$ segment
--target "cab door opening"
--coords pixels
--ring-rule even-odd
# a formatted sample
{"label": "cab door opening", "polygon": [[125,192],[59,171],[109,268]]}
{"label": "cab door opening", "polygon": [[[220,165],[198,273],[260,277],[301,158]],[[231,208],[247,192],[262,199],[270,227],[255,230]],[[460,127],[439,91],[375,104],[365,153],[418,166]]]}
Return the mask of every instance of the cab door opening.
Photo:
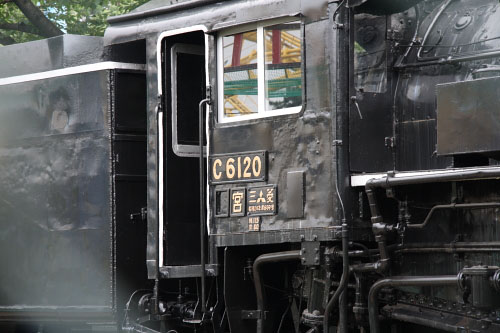
{"label": "cab door opening", "polygon": [[[174,277],[178,271],[174,267],[200,265],[200,205],[199,201],[200,191],[205,191],[205,185],[199,182],[199,141],[198,137],[199,123],[199,102],[205,98],[206,81],[205,60],[205,35],[201,30],[187,33],[167,37],[162,40],[162,62],[163,110],[165,111],[162,124],[164,129],[163,144],[164,150],[163,157],[164,201],[163,222],[163,246],[162,251],[163,260],[160,264],[168,277]],[[199,269],[193,267],[193,272],[181,271],[190,276],[199,274]]]}

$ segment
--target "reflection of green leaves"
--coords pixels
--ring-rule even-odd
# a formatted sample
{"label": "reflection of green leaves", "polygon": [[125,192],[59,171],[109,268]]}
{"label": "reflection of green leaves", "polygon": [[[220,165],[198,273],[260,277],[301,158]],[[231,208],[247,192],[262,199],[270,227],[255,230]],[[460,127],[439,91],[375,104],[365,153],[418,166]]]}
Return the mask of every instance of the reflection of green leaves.
{"label": "reflection of green leaves", "polygon": [[[107,17],[123,14],[128,12],[149,0],[60,0],[56,1],[46,0],[32,0],[43,13],[62,30],[70,34],[91,35],[102,36],[107,26]],[[24,22],[31,25],[27,19],[13,2],[0,4],[0,23],[15,23]],[[40,36],[12,30],[0,30],[0,35],[11,37],[18,42],[24,42],[44,38]]]}
{"label": "reflection of green leaves", "polygon": [[355,42],[354,49],[355,53],[357,54],[366,53],[366,50],[357,42]]}

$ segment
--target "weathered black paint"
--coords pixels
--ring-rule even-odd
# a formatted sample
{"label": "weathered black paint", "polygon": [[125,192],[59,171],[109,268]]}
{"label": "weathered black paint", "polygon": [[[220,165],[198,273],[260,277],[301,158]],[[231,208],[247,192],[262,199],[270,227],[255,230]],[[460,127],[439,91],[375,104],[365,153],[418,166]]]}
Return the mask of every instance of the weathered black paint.
{"label": "weathered black paint", "polygon": [[[2,319],[23,318],[90,320],[120,322],[122,314],[116,310],[122,309],[131,291],[146,283],[145,266],[131,272],[126,268],[144,262],[145,234],[145,223],[131,220],[130,215],[139,212],[146,204],[146,166],[145,109],[146,97],[144,73],[131,71],[103,70],[99,71],[0,85],[0,148],[1,238],[0,311]],[[30,74],[42,70],[67,68],[100,60],[103,54],[102,39],[66,36],[51,39],[51,56],[43,52],[44,41],[15,46],[14,49],[23,48],[17,63],[10,58],[10,75],[17,68],[20,74]],[[78,58],[69,47],[77,42],[88,48],[89,56]],[[46,60],[25,67],[26,59],[36,54]],[[5,48],[0,51],[2,57],[9,57],[11,49]]]}
{"label": "weathered black paint", "polygon": [[500,151],[500,144],[498,137],[500,121],[497,117],[499,78],[484,78],[471,81],[439,85],[437,89],[437,152],[442,155],[474,153],[494,153]]}
{"label": "weathered black paint", "polygon": [[22,44],[17,44],[3,48],[0,53],[0,78],[46,71],[99,62],[104,60],[103,49],[103,39],[99,37],[82,36],[74,35],[64,35],[56,37]]}

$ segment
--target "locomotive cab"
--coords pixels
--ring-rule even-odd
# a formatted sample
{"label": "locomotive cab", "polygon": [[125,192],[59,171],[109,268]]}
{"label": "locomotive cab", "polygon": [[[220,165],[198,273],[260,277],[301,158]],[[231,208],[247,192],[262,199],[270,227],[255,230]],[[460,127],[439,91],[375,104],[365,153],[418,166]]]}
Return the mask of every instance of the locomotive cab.
{"label": "locomotive cab", "polygon": [[[338,132],[335,84],[338,73],[335,65],[338,34],[331,28],[332,14],[336,5],[323,1],[287,1],[286,5],[242,1],[222,2],[185,1],[163,7],[150,3],[125,16],[113,18],[105,36],[106,43],[112,45],[146,35],[148,58],[148,73],[148,185],[148,277],[156,281],[157,288],[178,290],[178,283],[194,292],[179,294],[189,300],[189,310],[167,325],[174,329],[204,322],[208,313],[222,320],[232,331],[277,330],[279,323],[277,312],[287,309],[288,303],[272,293],[263,309],[256,298],[251,265],[259,255],[287,251],[293,253],[291,261],[277,264],[289,273],[266,282],[278,287],[294,276],[300,281],[302,272],[296,269],[301,259],[310,266],[320,262],[320,257],[301,257],[297,254],[303,242],[313,244],[340,238],[340,222],[339,197],[348,185],[344,181],[337,186],[337,165],[333,162],[342,146]],[[175,304],[159,293],[151,295],[151,303]],[[322,293],[329,288],[324,280],[313,293]],[[273,268],[266,264],[261,275],[267,276]],[[281,310],[271,312],[267,321],[262,316],[274,307]],[[323,311],[323,301],[317,300],[314,306]],[[141,32],[130,36],[130,25]],[[135,23],[147,17],[144,24]]]}

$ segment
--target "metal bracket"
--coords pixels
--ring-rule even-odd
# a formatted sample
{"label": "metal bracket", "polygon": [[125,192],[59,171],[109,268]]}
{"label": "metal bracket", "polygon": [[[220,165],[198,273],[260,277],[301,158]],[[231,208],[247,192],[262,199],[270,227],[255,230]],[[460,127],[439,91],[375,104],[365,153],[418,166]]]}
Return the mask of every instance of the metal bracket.
{"label": "metal bracket", "polygon": [[253,320],[266,319],[268,311],[256,310],[242,310],[241,313],[241,318],[245,320]]}
{"label": "metal bracket", "polygon": [[332,143],[333,146],[342,146],[343,143],[342,140],[333,140]]}
{"label": "metal bracket", "polygon": [[350,98],[352,102],[356,108],[357,111],[360,119],[363,120],[363,118],[360,107],[358,103],[358,101],[357,96],[351,96],[351,98]]}
{"label": "metal bracket", "polygon": [[147,220],[147,207],[142,207],[140,213],[134,213],[130,214],[130,220],[135,221],[139,219],[139,220],[143,221]]}
{"label": "metal bracket", "polygon": [[302,242],[301,246],[300,257],[302,265],[309,266],[313,266],[321,264],[321,253],[320,242]]}

